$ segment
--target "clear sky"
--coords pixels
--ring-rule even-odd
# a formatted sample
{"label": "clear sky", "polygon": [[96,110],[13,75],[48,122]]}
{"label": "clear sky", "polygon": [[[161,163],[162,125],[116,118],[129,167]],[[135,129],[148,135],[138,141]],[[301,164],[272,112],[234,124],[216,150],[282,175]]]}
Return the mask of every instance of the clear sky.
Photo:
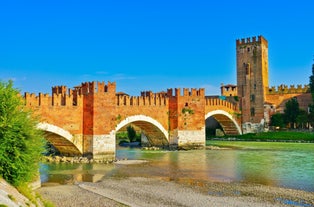
{"label": "clear sky", "polygon": [[14,80],[14,85],[22,91],[51,93],[51,86],[65,85],[71,88],[87,81],[117,82],[117,91],[122,91],[132,95],[139,95],[142,90],[162,91],[171,88],[206,88],[206,95],[219,95],[220,84],[236,84],[236,62],[235,43],[236,39],[262,35],[269,41],[269,82],[271,86],[298,84],[308,84],[314,53],[314,1],[277,1],[273,0],[249,1],[172,0],[101,0],[97,1],[41,0],[35,1],[0,0],[0,79],[6,81],[10,79]]}

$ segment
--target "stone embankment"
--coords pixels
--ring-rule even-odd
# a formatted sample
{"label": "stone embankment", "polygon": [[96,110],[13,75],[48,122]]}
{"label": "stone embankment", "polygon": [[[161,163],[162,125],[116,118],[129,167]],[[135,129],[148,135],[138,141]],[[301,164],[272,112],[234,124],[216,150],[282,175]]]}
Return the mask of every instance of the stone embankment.
{"label": "stone embankment", "polygon": [[35,206],[39,207],[43,207],[45,205],[38,199],[36,204],[35,204],[19,192],[18,191],[17,189],[4,180],[5,179],[0,178],[0,206],[17,207],[26,206],[31,207],[35,207]]}

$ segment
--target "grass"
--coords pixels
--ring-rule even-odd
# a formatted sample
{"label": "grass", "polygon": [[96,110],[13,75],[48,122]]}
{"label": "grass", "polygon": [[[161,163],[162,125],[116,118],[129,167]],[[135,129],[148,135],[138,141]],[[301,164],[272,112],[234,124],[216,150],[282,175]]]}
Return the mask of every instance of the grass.
{"label": "grass", "polygon": [[[231,138],[236,138],[236,140],[249,141],[286,141],[305,142],[314,142],[314,133],[312,132],[305,132],[287,131],[278,131],[274,132],[267,132],[257,133],[253,134],[253,133],[246,134],[234,136]],[[224,137],[222,139],[230,138],[232,137]]]}
{"label": "grass", "polygon": [[38,202],[39,200],[43,203],[45,207],[54,207],[54,204],[49,201],[46,200],[42,198],[39,194],[32,191],[28,185],[21,185],[17,187],[18,191],[30,200],[31,203],[36,205],[37,206],[38,206]]}
{"label": "grass", "polygon": [[9,194],[8,193],[8,198],[13,201],[15,201],[15,199],[13,195]]}

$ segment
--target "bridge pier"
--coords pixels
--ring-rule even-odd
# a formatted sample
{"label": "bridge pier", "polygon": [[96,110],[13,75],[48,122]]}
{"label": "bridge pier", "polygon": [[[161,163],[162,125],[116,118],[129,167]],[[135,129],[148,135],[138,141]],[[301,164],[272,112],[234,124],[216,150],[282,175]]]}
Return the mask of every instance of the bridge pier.
{"label": "bridge pier", "polygon": [[177,144],[179,150],[180,149],[188,149],[201,148],[205,147],[206,143],[205,127],[201,128],[203,129],[197,130],[175,130],[173,134],[174,134],[174,138],[171,144]]}
{"label": "bridge pier", "polygon": [[94,135],[85,135],[84,138],[85,142],[84,143],[84,156],[92,156],[94,160],[114,160],[115,158],[116,147],[115,132],[112,131],[110,134]]}

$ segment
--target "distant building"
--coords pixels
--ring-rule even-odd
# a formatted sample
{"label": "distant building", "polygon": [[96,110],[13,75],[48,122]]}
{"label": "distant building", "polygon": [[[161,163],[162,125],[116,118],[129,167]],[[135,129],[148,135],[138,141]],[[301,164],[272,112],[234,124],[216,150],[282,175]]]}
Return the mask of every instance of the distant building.
{"label": "distant building", "polygon": [[221,95],[224,96],[237,96],[237,85],[229,84],[225,85],[223,84],[222,83],[220,88],[221,90]]}

